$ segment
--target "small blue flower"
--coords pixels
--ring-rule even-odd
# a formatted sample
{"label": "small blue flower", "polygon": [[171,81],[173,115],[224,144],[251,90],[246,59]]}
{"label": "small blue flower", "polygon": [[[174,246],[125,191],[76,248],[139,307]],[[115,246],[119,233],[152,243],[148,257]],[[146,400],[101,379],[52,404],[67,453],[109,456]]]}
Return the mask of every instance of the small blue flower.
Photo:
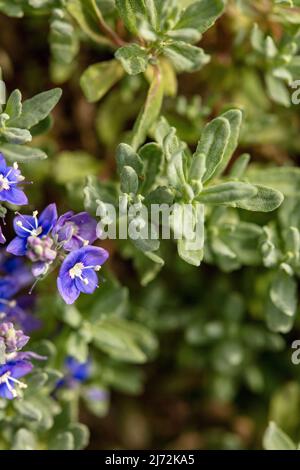
{"label": "small blue flower", "polygon": [[27,385],[20,381],[18,379],[26,375],[32,371],[33,365],[29,362],[25,360],[14,360],[16,361],[11,361],[3,365],[0,365],[0,397],[5,398],[10,400],[19,396],[21,390],[27,388]]}
{"label": "small blue flower", "polygon": [[97,238],[96,230],[97,224],[96,220],[91,217],[87,212],[82,212],[74,215],[74,211],[70,211],[60,216],[52,233],[56,235],[58,243],[62,243],[63,247],[67,251],[72,251],[80,248],[84,246],[91,245]]}
{"label": "small blue flower", "polygon": [[82,382],[86,381],[89,377],[91,373],[91,363],[92,362],[88,361],[82,363],[80,362],[75,358],[71,356],[68,356],[65,361],[65,365],[69,372],[68,376],[80,382]]}
{"label": "small blue flower", "polygon": [[28,200],[23,190],[19,189],[18,185],[24,181],[24,177],[22,176],[17,164],[18,163],[14,163],[12,167],[7,166],[5,159],[2,153],[0,153],[0,201],[4,201],[12,204],[19,205],[24,205],[28,204]]}
{"label": "small blue flower", "polygon": [[85,362],[79,362],[76,358],[72,356],[68,356],[65,361],[65,365],[67,372],[62,379],[57,382],[56,387],[58,389],[65,387],[71,389],[77,387],[79,383],[85,382],[91,375],[91,361],[89,360]]}
{"label": "small blue flower", "polygon": [[33,212],[33,216],[25,215],[19,215],[14,218],[14,229],[17,235],[9,244],[7,248],[8,252],[17,256],[25,256],[27,249],[28,237],[37,237],[41,238],[47,235],[51,231],[55,224],[57,219],[57,210],[54,202],[46,207],[39,217],[37,211]]}
{"label": "small blue flower", "polygon": [[97,272],[108,258],[109,255],[107,251],[100,247],[86,246],[72,252],[66,257],[61,267],[57,281],[58,289],[62,297],[67,304],[72,304],[79,296],[81,292],[89,294],[93,293],[98,286]]}

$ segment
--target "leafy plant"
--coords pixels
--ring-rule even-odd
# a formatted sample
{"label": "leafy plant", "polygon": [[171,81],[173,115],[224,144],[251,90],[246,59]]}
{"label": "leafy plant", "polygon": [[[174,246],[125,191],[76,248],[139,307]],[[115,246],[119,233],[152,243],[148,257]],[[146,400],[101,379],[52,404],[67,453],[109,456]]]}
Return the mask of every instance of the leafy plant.
{"label": "leafy plant", "polygon": [[[300,4],[298,0],[163,0],[0,0],[0,39],[6,35],[0,50],[0,215],[2,219],[0,269],[0,449],[73,450],[91,448],[183,448],[255,448],[295,450],[299,447],[299,372],[291,357],[289,343],[299,332],[298,281],[300,272],[299,151],[299,112],[292,96],[300,73]],[[111,405],[118,415],[118,437],[96,436],[102,417],[110,414]],[[127,401],[126,395],[142,396],[150,410],[147,416],[140,410],[138,400]],[[133,434],[127,430],[137,427],[143,431]],[[31,40],[22,45],[24,34]]]}

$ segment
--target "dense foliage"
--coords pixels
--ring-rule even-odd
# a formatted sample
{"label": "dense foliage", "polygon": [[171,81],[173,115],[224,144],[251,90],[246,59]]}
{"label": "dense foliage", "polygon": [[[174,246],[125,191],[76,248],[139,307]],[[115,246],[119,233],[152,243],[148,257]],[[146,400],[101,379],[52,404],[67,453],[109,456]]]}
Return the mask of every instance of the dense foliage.
{"label": "dense foliage", "polygon": [[[300,0],[0,0],[0,241],[2,245],[0,255],[0,449],[31,449],[134,448],[297,449],[300,441],[300,343],[298,291],[300,268],[300,170],[297,165],[300,148]],[[168,223],[151,221],[147,210],[163,203]],[[123,225],[132,235],[128,238],[120,235]],[[112,226],[112,211],[118,218],[117,228]],[[184,220],[184,209],[189,206],[189,221]],[[197,245],[192,244],[190,235],[197,237]],[[171,239],[162,235],[168,227]]]}

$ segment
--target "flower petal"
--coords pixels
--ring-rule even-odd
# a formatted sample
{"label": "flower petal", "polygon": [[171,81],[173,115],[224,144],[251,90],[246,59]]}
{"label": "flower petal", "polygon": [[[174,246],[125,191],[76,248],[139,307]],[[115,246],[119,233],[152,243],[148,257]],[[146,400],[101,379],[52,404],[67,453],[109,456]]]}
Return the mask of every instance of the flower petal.
{"label": "flower petal", "polygon": [[17,378],[17,379],[26,375],[33,369],[33,365],[30,362],[21,360],[23,361],[17,361],[13,363],[8,363],[9,367],[10,366],[9,370],[11,371],[11,375],[15,378]]}
{"label": "flower petal", "polygon": [[2,277],[0,280],[0,299],[8,299],[12,297],[19,289],[19,286],[17,282],[15,282],[15,279],[11,277]]}
{"label": "flower petal", "polygon": [[104,249],[100,247],[88,246],[84,247],[77,251],[82,253],[82,261],[85,266],[94,266],[98,265],[102,266],[108,258],[109,257],[109,253]]}
{"label": "flower petal", "polygon": [[78,289],[82,292],[84,293],[91,294],[94,292],[98,285],[98,280],[97,275],[94,270],[90,269],[85,269],[82,274],[82,278],[87,280],[87,284],[79,278],[80,277],[75,278],[75,284],[77,288]]}
{"label": "flower petal", "polygon": [[17,236],[10,242],[6,249],[7,251],[8,252],[17,256],[24,256],[26,252],[27,239]]}
{"label": "flower petal", "polygon": [[53,231],[54,234],[56,234],[65,224],[74,214],[74,212],[73,211],[69,211],[59,217]]}
{"label": "flower petal", "polygon": [[92,244],[97,238],[96,229],[97,225],[97,221],[86,212],[81,212],[81,213],[74,215],[71,219],[71,221],[77,225],[79,229],[78,234],[82,238],[89,241],[89,244]]}
{"label": "flower petal", "polygon": [[12,204],[18,205],[19,206],[28,204],[28,200],[26,195],[25,194],[22,190],[12,186],[9,190],[4,190],[0,192],[0,198]]}
{"label": "flower petal", "polygon": [[53,203],[49,205],[48,205],[41,214],[38,219],[39,223],[39,224],[43,229],[43,235],[47,235],[49,232],[54,226],[57,220],[57,210],[56,205],[57,204]]}
{"label": "flower petal", "polygon": [[[4,383],[0,385],[0,397],[3,398],[11,400],[15,397],[13,395],[10,391],[5,383]],[[13,385],[12,388],[14,388]]]}
{"label": "flower petal", "polygon": [[[14,218],[13,224],[15,232],[19,237],[26,238],[30,235],[29,231],[33,231],[32,230],[37,228],[36,225],[35,220],[33,216],[25,215],[19,215]],[[22,226],[18,225],[21,222]]]}
{"label": "flower petal", "polygon": [[6,172],[7,166],[5,158],[3,154],[3,153],[0,152],[0,173],[4,174]]}
{"label": "flower petal", "polygon": [[57,286],[60,294],[64,301],[68,304],[73,304],[79,296],[80,295],[80,291],[76,288],[75,284],[70,278],[68,279],[67,275],[66,275],[62,277],[58,277],[57,282]]}

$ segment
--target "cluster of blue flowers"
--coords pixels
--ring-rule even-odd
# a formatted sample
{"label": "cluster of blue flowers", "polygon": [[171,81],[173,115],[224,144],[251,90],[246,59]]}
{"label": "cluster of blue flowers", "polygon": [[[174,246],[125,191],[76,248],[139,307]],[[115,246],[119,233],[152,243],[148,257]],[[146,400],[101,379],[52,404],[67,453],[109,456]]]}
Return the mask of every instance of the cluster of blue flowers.
{"label": "cluster of blue flowers", "polygon": [[[68,305],[74,303],[81,293],[92,294],[98,286],[98,280],[97,273],[110,254],[101,247],[91,246],[97,240],[96,227],[96,221],[86,212],[74,214],[71,210],[58,218],[56,204],[52,203],[43,210],[40,215],[35,210],[32,215],[19,214],[14,218],[13,225],[16,236],[0,254],[0,397],[10,399],[20,396],[26,385],[18,379],[29,373],[32,369],[32,359],[45,359],[32,352],[21,352],[29,339],[28,333],[41,325],[28,310],[32,305],[32,296],[26,295],[17,295],[25,287],[33,284],[53,270],[60,266],[57,282],[58,291],[63,299]],[[4,156],[0,153],[0,201],[19,206],[28,204],[28,200],[20,185],[25,182],[16,162],[11,166],[7,166]],[[0,243],[4,244],[6,240],[0,227]],[[31,269],[23,262],[26,257],[31,263]]]}
{"label": "cluster of blue flowers", "polygon": [[41,277],[48,273],[50,267],[63,259],[57,282],[58,289],[61,296],[67,304],[73,304],[81,292],[89,294],[93,293],[98,285],[97,273],[109,256],[107,251],[100,247],[90,246],[96,239],[96,221],[86,212],[75,214],[71,211],[58,218],[56,206],[54,203],[47,206],[39,217],[37,210],[31,215],[17,215],[14,220],[14,229],[17,236],[8,244],[7,251],[16,256],[27,256],[33,263],[32,270],[34,277]]}

